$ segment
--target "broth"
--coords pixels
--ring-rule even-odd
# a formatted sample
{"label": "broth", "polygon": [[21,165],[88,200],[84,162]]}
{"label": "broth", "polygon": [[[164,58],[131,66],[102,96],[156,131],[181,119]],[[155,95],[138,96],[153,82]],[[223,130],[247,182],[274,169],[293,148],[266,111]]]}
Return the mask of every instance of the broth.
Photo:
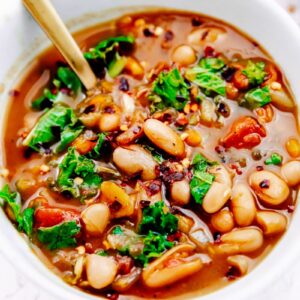
{"label": "broth", "polygon": [[[121,57],[129,57],[121,73],[113,78],[91,59],[91,65],[100,75],[96,94],[105,95],[108,104],[98,116],[115,114],[119,121],[117,128],[107,130],[110,121],[105,119],[102,125],[90,126],[84,121],[85,128],[70,142],[82,156],[92,159],[103,180],[94,191],[81,186],[86,175],[75,174],[71,181],[74,186],[64,190],[57,183],[58,177],[63,171],[63,160],[66,156],[66,149],[55,154],[53,144],[24,144],[33,128],[45,111],[32,109],[32,102],[43,95],[43,90],[50,87],[54,100],[49,95],[44,105],[59,106],[59,100],[74,109],[75,115],[80,117],[97,113],[102,102],[83,90],[74,95],[71,87],[55,75],[59,67],[64,68],[63,59],[55,48],[47,49],[30,64],[18,86],[12,92],[4,136],[5,167],[9,172],[7,180],[12,191],[17,190],[21,195],[23,209],[31,207],[35,208],[32,241],[34,251],[52,270],[69,283],[77,286],[87,292],[114,299],[150,298],[170,298],[206,294],[222,287],[239,277],[237,267],[228,262],[228,257],[240,254],[247,263],[249,272],[269,253],[283,233],[285,229],[268,233],[258,216],[257,212],[266,211],[278,212],[288,225],[295,205],[298,182],[291,184],[287,178],[290,192],[276,205],[265,199],[264,190],[269,188],[272,183],[268,178],[258,184],[261,190],[257,192],[253,182],[250,193],[255,201],[255,215],[247,225],[239,225],[238,217],[233,211],[233,201],[228,198],[220,208],[211,212],[200,204],[209,192],[197,203],[195,193],[183,205],[171,191],[175,182],[190,181],[196,177],[197,164],[191,162],[200,152],[206,159],[207,168],[199,176],[208,176],[214,183],[218,177],[209,174],[214,161],[226,167],[234,189],[237,185],[249,187],[249,179],[253,174],[265,169],[280,177],[287,162],[293,161],[299,170],[299,133],[297,127],[296,108],[289,93],[285,78],[272,60],[257,43],[228,25],[216,20],[194,14],[164,11],[125,16],[118,20],[96,26],[74,35],[83,52],[87,52],[101,41],[110,37],[134,35],[134,49],[124,49],[119,45],[116,51],[122,51]],[[78,258],[91,256],[101,250],[106,252],[104,258],[111,257],[118,269],[117,279],[131,272],[135,268],[142,270],[141,259],[127,251],[114,248],[107,238],[117,227],[126,238],[127,231],[138,232],[137,224],[142,222],[142,214],[158,200],[163,200],[171,213],[194,225],[185,232],[180,228],[167,233],[167,241],[174,243],[158,253],[158,258],[170,248],[183,244],[197,245],[192,251],[193,255],[200,253],[206,257],[197,258],[204,266],[192,275],[162,287],[151,287],[136,275],[136,283],[123,291],[113,283],[98,289],[92,284],[86,266],[79,277],[74,274],[74,267],[79,265]],[[182,107],[183,96],[179,95],[163,108],[153,105],[153,87],[160,72],[166,74],[177,68],[185,77],[180,87],[188,92],[188,102]],[[153,138],[145,126],[143,133],[133,132],[134,138],[126,142],[115,138],[134,124],[146,124],[149,118],[169,127],[184,141],[185,155],[176,154],[165,142],[152,141],[161,134],[156,131]],[[61,249],[48,250],[50,241],[36,232],[74,219],[79,229],[74,247],[56,247]],[[146,144],[146,151],[157,157],[147,167],[131,172],[130,166],[124,166],[124,157],[117,163],[111,157],[118,147],[126,150],[130,144]],[[255,242],[262,236],[263,244],[251,251],[231,250],[223,252],[224,236],[237,228],[245,228],[260,233]],[[110,220],[102,233],[89,232],[88,224],[83,221],[87,208],[100,203],[107,203],[110,213]],[[239,129],[232,129],[233,122],[245,116],[250,120],[256,120],[256,130],[265,130],[265,135],[254,132],[242,137],[242,144],[234,144],[241,138],[236,134],[229,147],[225,138],[231,132],[236,133]],[[108,186],[109,194],[105,197],[104,184],[105,180],[122,188],[134,203],[132,214],[116,217],[123,208],[119,201],[109,200],[110,195],[114,195],[114,185]],[[196,57],[193,62],[182,66],[182,54],[174,63],[174,52],[178,46],[191,44]],[[235,225],[221,233],[210,220],[222,210]],[[247,93],[256,89],[270,100],[265,103],[243,103],[245,98],[253,99]],[[97,141],[99,132],[106,132],[100,157],[89,156]],[[43,209],[58,209],[66,212],[61,222],[53,221],[58,215],[39,215]],[[200,77],[204,74],[221,81],[222,91],[205,84]],[[206,232],[207,241],[198,240],[198,244],[191,238],[191,233],[197,226]],[[281,91],[287,105],[282,105],[273,94]],[[168,110],[168,106],[177,101],[181,108]],[[6,207],[7,214],[15,221],[11,209]],[[159,105],[163,103],[161,94],[155,93],[157,97]],[[146,175],[155,164],[154,176]],[[139,232],[138,240],[150,232]],[[173,133],[167,132],[168,140],[173,139]],[[199,64],[201,68],[195,71],[191,67]],[[92,148],[87,153],[84,149],[92,144]],[[140,159],[137,153],[132,165]],[[150,266],[156,260],[150,257]],[[192,38],[198,30],[200,36]],[[209,110],[209,115],[205,116],[205,109]],[[68,160],[65,169],[72,164]],[[111,168],[107,174],[103,168]],[[249,59],[253,65],[252,74]],[[187,69],[192,69],[189,77]],[[178,94],[180,85],[175,88]],[[58,81],[52,83],[54,76]],[[203,179],[197,179],[203,185]],[[254,108],[248,105],[259,105]],[[166,232],[155,232],[162,235]]]}

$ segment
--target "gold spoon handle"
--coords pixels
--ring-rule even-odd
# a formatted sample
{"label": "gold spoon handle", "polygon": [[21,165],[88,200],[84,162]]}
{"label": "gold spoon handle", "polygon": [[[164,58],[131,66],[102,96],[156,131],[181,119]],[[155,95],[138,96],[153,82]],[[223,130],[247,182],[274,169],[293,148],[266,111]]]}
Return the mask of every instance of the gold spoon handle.
{"label": "gold spoon handle", "polygon": [[23,2],[26,7],[36,21],[41,27],[50,39],[66,60],[75,73],[77,74],[84,86],[88,89],[92,89],[96,84],[96,78],[88,63],[85,59],[81,51],[53,6],[49,0],[23,0]]}

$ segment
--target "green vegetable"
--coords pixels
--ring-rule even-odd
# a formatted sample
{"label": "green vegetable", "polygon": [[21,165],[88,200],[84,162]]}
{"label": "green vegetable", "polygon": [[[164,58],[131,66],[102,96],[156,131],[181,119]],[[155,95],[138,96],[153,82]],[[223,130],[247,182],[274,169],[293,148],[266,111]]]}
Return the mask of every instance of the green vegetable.
{"label": "green vegetable", "polygon": [[21,199],[19,194],[15,192],[11,193],[9,188],[7,184],[1,189],[0,194],[0,198],[9,206],[18,225],[18,230],[21,231],[25,232],[28,236],[32,236],[33,226],[33,221],[34,209],[32,208],[26,208],[22,213],[21,210]]}
{"label": "green vegetable", "polygon": [[108,256],[108,255],[107,251],[103,250],[100,250],[96,252],[97,255],[102,256]]}
{"label": "green vegetable", "polygon": [[47,245],[50,250],[54,250],[56,249],[73,247],[77,245],[77,242],[75,236],[80,232],[81,228],[75,221],[65,222],[51,227],[47,227],[39,228],[37,236],[39,241]]}
{"label": "green vegetable", "polygon": [[116,57],[109,63],[108,68],[108,73],[110,76],[110,77],[114,78],[120,74],[126,65],[127,61],[127,58],[123,56],[122,58],[118,53],[114,56]]}
{"label": "green vegetable", "polygon": [[175,233],[178,228],[178,218],[169,212],[165,212],[166,207],[163,201],[160,201],[143,209],[143,216],[139,226],[139,232],[143,234],[144,233],[148,233],[149,231],[153,231],[157,233],[164,234],[168,234]]}
{"label": "green vegetable", "polygon": [[215,176],[207,172],[208,167],[213,165],[216,163],[208,161],[205,157],[204,158],[201,154],[197,154],[194,158],[192,163],[193,167],[193,177],[190,183],[191,193],[196,203],[201,204],[202,204],[203,199],[210,188],[215,178]]}
{"label": "green vegetable", "polygon": [[162,155],[163,154],[161,154],[154,148],[148,145],[144,145],[144,148],[149,151],[150,151],[153,158],[156,162],[160,164],[165,160]]}
{"label": "green vegetable", "polygon": [[92,159],[96,159],[100,158],[101,154],[101,149],[103,144],[105,140],[106,135],[104,133],[100,133],[98,137],[98,139],[97,143],[93,149],[85,155],[87,156],[87,157]]}
{"label": "green vegetable", "polygon": [[199,65],[200,67],[209,71],[215,72],[219,71],[225,67],[225,64],[223,60],[219,58],[214,58],[214,57],[212,58],[202,58],[199,63]]}
{"label": "green vegetable", "polygon": [[[74,92],[76,94],[80,91],[82,86],[80,81],[76,74],[68,67],[59,67],[57,71],[57,78],[53,78],[52,84],[55,88],[59,90],[64,86],[68,88]],[[57,95],[53,94],[50,90],[46,88],[43,92],[43,95],[34,101],[32,103],[32,108],[36,110],[43,110],[43,109],[52,107],[55,102]]]}
{"label": "green vegetable", "polygon": [[280,165],[282,162],[282,156],[276,153],[272,153],[270,157],[266,159],[264,163],[267,165]]}
{"label": "green vegetable", "polygon": [[28,236],[31,236],[32,234],[33,228],[33,224],[34,214],[35,210],[32,208],[27,208],[23,211],[22,216],[22,222],[19,226],[19,230],[21,230],[25,232]]}
{"label": "green vegetable", "polygon": [[44,89],[43,94],[43,95],[34,101],[32,103],[32,108],[36,110],[42,110],[48,107],[52,107],[54,100],[55,102],[56,96],[48,89]]}
{"label": "green vegetable", "polygon": [[58,78],[66,87],[70,89],[75,93],[77,93],[81,87],[81,82],[76,74],[68,67],[59,67],[57,73]]}
{"label": "green vegetable", "polygon": [[117,37],[110,38],[100,42],[95,48],[91,48],[89,52],[84,53],[85,58],[89,60],[95,60],[100,62],[104,64],[108,68],[108,72],[111,77],[115,77],[121,73],[124,68],[126,64],[126,57],[120,55],[119,51],[120,45],[131,46],[134,42],[134,38],[130,36],[119,36]]}
{"label": "green vegetable", "polygon": [[124,232],[122,228],[120,227],[122,226],[117,226],[113,229],[112,234],[117,235],[124,234]]}
{"label": "green vegetable", "polygon": [[254,63],[253,61],[249,60],[247,64],[247,67],[241,72],[245,75],[246,75],[249,80],[250,84],[254,86],[260,85],[264,80],[266,76],[265,68],[265,64],[264,62],[260,62]]}
{"label": "green vegetable", "polygon": [[144,245],[143,251],[140,255],[133,257],[134,259],[143,265],[143,267],[146,267],[152,258],[156,258],[161,256],[163,252],[173,247],[174,246],[174,242],[172,242],[168,241],[166,235],[162,235],[149,231],[149,233],[145,236],[143,241]]}
{"label": "green vegetable", "polygon": [[271,100],[270,91],[268,86],[264,86],[266,87],[253,89],[246,93],[245,98],[245,100],[242,100],[240,104],[251,109],[255,109],[256,108],[261,107],[271,102]]}
{"label": "green vegetable", "polygon": [[145,267],[153,257],[154,258],[161,256],[164,251],[173,247],[174,243],[169,241],[166,234],[161,234],[154,232],[150,230],[147,234],[143,235],[139,235],[128,229],[123,229],[118,225],[108,236],[108,240],[113,249],[118,250],[122,255],[126,255],[131,257],[138,263]]}
{"label": "green vegetable", "polygon": [[148,98],[153,102],[157,109],[162,109],[166,107],[173,107],[177,110],[182,110],[189,98],[189,93],[188,86],[181,75],[177,68],[171,71],[167,72],[161,72],[158,77],[154,82],[152,91],[155,95],[160,97],[158,98],[152,97]]}
{"label": "green vegetable", "polygon": [[40,118],[35,126],[31,131],[22,144],[31,148],[36,151],[41,151],[45,147],[49,147],[55,143],[57,143],[54,148],[54,152],[57,153],[63,151],[67,146],[70,143],[80,134],[83,128],[79,123],[74,111],[70,108],[58,105],[49,110]]}
{"label": "green vegetable", "polygon": [[[92,196],[96,194],[99,187],[102,181],[101,177],[95,173],[95,165],[93,161],[84,156],[78,154],[73,147],[70,147],[67,154],[59,165],[60,171],[57,180],[58,187],[60,192],[70,192],[73,197],[78,198],[84,199]],[[79,178],[83,181],[79,183],[74,178]]]}
{"label": "green vegetable", "polygon": [[186,75],[185,75],[187,79],[194,83],[203,89],[205,94],[210,96],[210,95],[215,93],[224,96],[226,96],[226,84],[225,80],[222,79],[220,74],[216,73],[215,74],[215,69],[206,69],[202,67],[195,67],[187,70]]}

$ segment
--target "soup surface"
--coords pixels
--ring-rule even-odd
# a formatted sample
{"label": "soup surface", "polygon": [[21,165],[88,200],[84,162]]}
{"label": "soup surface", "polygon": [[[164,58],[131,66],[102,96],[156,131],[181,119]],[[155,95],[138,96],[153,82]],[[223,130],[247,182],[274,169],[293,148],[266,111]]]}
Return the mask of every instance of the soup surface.
{"label": "soup surface", "polygon": [[184,13],[165,11],[126,16],[115,21],[88,29],[75,35],[81,48],[98,78],[98,84],[94,91],[86,91],[75,74],[71,71],[57,51],[51,47],[32,62],[20,83],[11,93],[11,103],[8,111],[4,140],[5,163],[2,172],[8,183],[0,192],[3,208],[21,233],[28,238],[33,250],[51,269],[68,283],[88,292],[113,299],[184,297],[203,294],[213,291],[248,273],[272,248],[287,228],[295,206],[297,189],[300,181],[300,148],[296,117],[296,106],[288,90],[283,74],[257,43],[226,24],[206,17]]}

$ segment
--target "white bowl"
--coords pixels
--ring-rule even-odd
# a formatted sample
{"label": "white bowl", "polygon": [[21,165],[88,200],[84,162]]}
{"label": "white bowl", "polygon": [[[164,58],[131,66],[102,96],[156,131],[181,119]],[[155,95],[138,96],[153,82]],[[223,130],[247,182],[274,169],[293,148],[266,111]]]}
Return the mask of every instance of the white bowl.
{"label": "white bowl", "polygon": [[[293,92],[300,106],[300,62],[299,58],[300,48],[300,33],[298,27],[283,10],[270,0],[253,0],[249,1],[233,0],[167,0],[163,2],[158,0],[84,0],[55,0],[54,4],[65,21],[76,20],[68,23],[73,31],[87,26],[117,17],[124,13],[142,9],[142,7],[161,7],[185,10],[197,12],[218,18],[235,26],[252,37],[267,50],[284,72],[288,79]],[[8,97],[8,92],[18,80],[22,70],[37,54],[49,44],[38,27],[24,10],[19,0],[11,0],[0,5],[0,83],[5,84],[5,90],[0,96],[0,119],[4,120],[5,109]],[[300,223],[300,210],[296,209],[293,219],[287,232],[267,258],[247,276],[220,290],[208,295],[199,297],[203,300],[230,299],[238,299],[249,298],[253,293],[257,294],[260,289],[268,284],[274,276],[278,276],[282,271],[300,255],[300,241],[297,237],[299,233]],[[43,265],[32,252],[28,244],[20,236],[5,216],[2,210],[0,210],[0,246],[14,264],[18,268],[36,283],[58,299],[67,299],[78,300],[99,298],[84,293],[66,284]]]}

